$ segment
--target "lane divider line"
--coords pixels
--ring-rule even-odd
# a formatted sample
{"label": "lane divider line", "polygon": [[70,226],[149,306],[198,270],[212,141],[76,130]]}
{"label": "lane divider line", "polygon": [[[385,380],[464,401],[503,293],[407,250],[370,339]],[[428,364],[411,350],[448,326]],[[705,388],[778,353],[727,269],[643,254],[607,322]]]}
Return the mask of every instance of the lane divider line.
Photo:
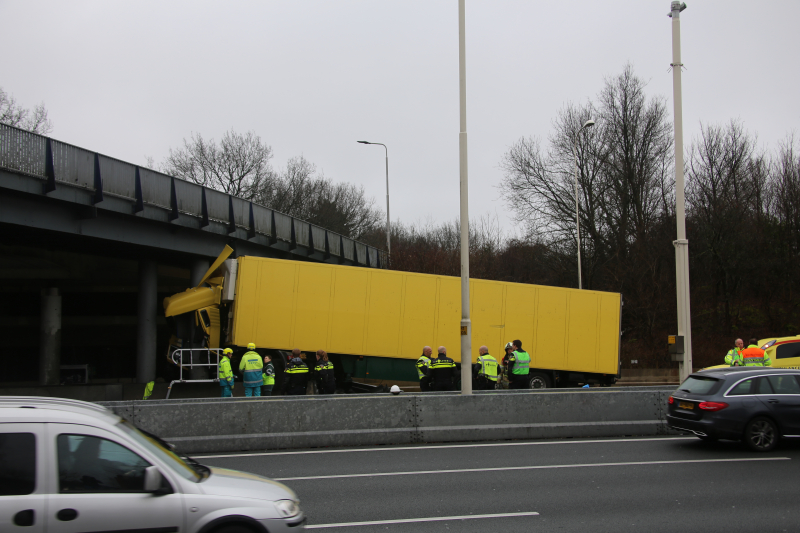
{"label": "lane divider line", "polygon": [[606,443],[629,442],[657,442],[683,440],[698,440],[694,435],[690,437],[648,438],[624,439],[565,440],[561,441],[494,443],[486,444],[471,444],[427,446],[383,447],[373,448],[351,449],[319,450],[275,452],[264,452],[229,454],[203,455],[191,455],[196,459],[238,457],[319,454],[388,451],[422,450],[429,449],[462,448],[517,446],[572,444]]}
{"label": "lane divider line", "polygon": [[667,465],[680,464],[713,463],[772,461],[792,460],[787,457],[767,457],[765,458],[741,458],[686,460],[606,463],[569,464],[559,465],[544,465],[509,467],[500,467],[465,469],[394,472],[355,474],[349,474],[279,478],[272,478],[276,481],[292,481],[349,478],[415,475],[480,472],[526,470],[596,467],[623,466]]}
{"label": "lane divider line", "polygon": [[494,518],[502,518],[528,516],[538,516],[539,512],[519,512],[515,513],[486,514],[482,515],[469,515],[442,517],[419,518],[373,521],[342,523],[321,524],[313,525],[306,525],[304,529],[316,529],[345,527],[375,525],[399,524],[408,523],[430,522],[477,519]]}

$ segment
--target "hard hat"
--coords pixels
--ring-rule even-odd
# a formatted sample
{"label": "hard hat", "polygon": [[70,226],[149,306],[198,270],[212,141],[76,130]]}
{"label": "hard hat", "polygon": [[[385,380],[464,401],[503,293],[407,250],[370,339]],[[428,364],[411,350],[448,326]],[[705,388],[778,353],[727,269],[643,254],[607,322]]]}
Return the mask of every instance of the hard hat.
{"label": "hard hat", "polygon": [[256,349],[256,345],[253,343],[249,343],[247,346],[248,350],[254,350]]}
{"label": "hard hat", "polygon": [[395,395],[398,395],[401,391],[401,390],[397,385],[393,385],[390,389],[390,392]]}
{"label": "hard hat", "polygon": [[226,348],[223,350],[223,354],[232,354],[233,352],[234,351],[230,348]]}
{"label": "hard hat", "polygon": [[504,349],[512,348],[513,346],[512,342],[507,342]]}

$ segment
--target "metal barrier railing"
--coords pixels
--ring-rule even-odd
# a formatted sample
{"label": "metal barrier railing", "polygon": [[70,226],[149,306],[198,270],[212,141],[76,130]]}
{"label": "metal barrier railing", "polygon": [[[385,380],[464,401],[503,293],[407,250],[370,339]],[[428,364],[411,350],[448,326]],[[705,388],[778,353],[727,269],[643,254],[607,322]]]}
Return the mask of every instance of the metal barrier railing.
{"label": "metal barrier railing", "polygon": [[[184,379],[183,373],[185,368],[189,370],[196,368],[213,367],[215,376],[219,363],[221,348],[197,348],[193,349],[177,349],[172,352],[171,357],[172,362],[179,367],[179,379],[171,381],[167,390],[166,399],[169,399],[173,385],[176,383],[204,383],[219,382],[219,378],[209,379]],[[194,354],[205,355],[205,362],[195,363],[192,356]],[[216,362],[212,363],[212,353],[216,358]]]}
{"label": "metal barrier railing", "polygon": [[0,124],[0,167],[44,179],[46,191],[51,192],[64,185],[94,192],[94,203],[102,202],[104,194],[131,201],[136,213],[150,206],[170,211],[170,221],[185,215],[201,219],[201,228],[211,220],[226,224],[232,233],[237,228],[247,229],[249,239],[259,234],[277,240],[308,248],[311,253],[323,254],[326,259],[331,256],[367,267],[388,268],[388,257],[386,252],[315,225],[276,211],[265,206],[193,183],[30,132],[5,124]]}

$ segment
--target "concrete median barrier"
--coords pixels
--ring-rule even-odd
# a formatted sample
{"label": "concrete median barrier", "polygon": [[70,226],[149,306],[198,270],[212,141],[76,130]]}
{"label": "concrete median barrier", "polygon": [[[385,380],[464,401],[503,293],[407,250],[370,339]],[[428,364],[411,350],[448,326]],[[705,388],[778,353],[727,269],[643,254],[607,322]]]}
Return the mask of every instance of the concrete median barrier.
{"label": "concrete median barrier", "polygon": [[483,392],[468,396],[452,393],[438,393],[391,395],[352,395],[289,397],[100,402],[136,425],[175,444],[181,453],[230,452],[248,450],[494,440],[668,434],[665,418],[666,402],[673,388],[633,387],[622,390],[604,389],[575,390]]}

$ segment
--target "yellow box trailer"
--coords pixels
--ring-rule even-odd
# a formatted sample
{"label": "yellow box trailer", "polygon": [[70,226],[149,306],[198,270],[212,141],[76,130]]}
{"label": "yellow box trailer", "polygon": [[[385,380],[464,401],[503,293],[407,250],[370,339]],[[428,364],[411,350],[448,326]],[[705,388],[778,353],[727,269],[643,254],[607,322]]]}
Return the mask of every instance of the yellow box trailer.
{"label": "yellow box trailer", "polygon": [[[206,313],[219,305],[228,305],[222,319],[224,343],[242,347],[253,341],[259,348],[313,352],[320,349],[351,358],[342,361],[356,377],[416,380],[414,365],[424,346],[445,346],[450,357],[460,363],[460,279],[455,277],[245,256],[212,265],[206,280],[212,286],[195,288],[165,300],[168,316],[191,311]],[[582,382],[612,384],[619,372],[620,314],[620,294],[474,279],[470,281],[473,354],[469,358],[473,363],[482,344],[500,361],[505,343],[518,338],[530,355],[532,372],[543,374],[548,385]],[[214,317],[200,316],[198,322],[212,324]],[[215,334],[210,327],[209,338],[221,338]]]}

